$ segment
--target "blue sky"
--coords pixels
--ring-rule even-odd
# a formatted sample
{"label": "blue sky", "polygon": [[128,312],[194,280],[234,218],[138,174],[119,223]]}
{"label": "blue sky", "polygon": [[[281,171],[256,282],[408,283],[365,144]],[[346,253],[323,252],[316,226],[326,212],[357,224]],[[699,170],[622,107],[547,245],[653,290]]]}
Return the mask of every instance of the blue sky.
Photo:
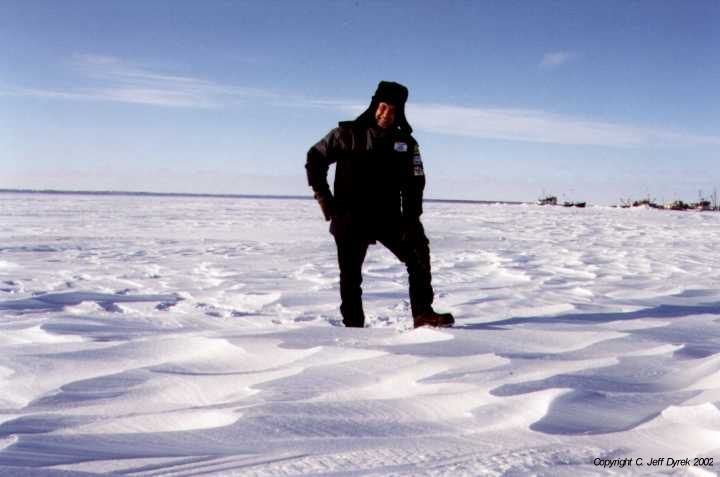
{"label": "blue sky", "polygon": [[0,188],[36,188],[256,194],[309,194],[303,170],[306,150],[340,120],[351,119],[366,106],[379,80],[396,80],[411,88],[407,114],[421,147],[428,176],[427,197],[492,200],[534,200],[545,191],[566,199],[608,204],[648,195],[660,200],[691,199],[720,185],[720,93],[720,1],[474,1],[470,2],[294,1],[2,1],[0,8]]}

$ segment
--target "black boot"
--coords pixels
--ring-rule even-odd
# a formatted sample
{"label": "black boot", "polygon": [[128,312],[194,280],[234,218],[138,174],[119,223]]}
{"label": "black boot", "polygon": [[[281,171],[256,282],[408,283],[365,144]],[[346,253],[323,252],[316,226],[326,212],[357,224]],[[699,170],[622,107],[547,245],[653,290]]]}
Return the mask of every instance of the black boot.
{"label": "black boot", "polygon": [[414,321],[414,327],[416,328],[424,326],[437,327],[451,327],[455,321],[451,313],[442,313],[440,314],[431,309],[430,310],[416,315],[413,317]]}
{"label": "black boot", "polygon": [[362,308],[358,309],[347,310],[346,307],[341,306],[341,313],[343,317],[343,322],[345,327],[364,328],[365,317]]}

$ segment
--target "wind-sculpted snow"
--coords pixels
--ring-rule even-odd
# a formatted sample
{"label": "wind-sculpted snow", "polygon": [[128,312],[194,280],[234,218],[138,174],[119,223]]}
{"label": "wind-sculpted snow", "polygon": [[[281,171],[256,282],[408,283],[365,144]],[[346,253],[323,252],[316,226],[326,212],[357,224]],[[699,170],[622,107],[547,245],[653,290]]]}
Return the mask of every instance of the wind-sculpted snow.
{"label": "wind-sculpted snow", "polygon": [[595,459],[720,457],[720,215],[598,208],[578,209],[509,205],[427,204],[424,220],[431,242],[436,307],[456,314],[457,328],[411,330],[405,268],[386,249],[371,247],[363,270],[368,329],[344,329],[338,311],[338,276],[334,244],[314,202],[300,200],[24,195],[0,194],[0,459],[0,475],[83,475],[113,472],[125,475],[237,475],[248,476],[333,475],[657,475],[714,475],[719,467],[686,469],[639,467],[609,469],[594,465]]}

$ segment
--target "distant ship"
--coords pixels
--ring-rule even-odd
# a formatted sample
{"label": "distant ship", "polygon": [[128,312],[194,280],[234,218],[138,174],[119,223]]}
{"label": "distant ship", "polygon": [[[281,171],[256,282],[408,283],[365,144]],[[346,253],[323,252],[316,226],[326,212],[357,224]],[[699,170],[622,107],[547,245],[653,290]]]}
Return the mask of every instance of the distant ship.
{"label": "distant ship", "polygon": [[557,197],[553,196],[546,196],[546,197],[538,199],[538,205],[557,205]]}

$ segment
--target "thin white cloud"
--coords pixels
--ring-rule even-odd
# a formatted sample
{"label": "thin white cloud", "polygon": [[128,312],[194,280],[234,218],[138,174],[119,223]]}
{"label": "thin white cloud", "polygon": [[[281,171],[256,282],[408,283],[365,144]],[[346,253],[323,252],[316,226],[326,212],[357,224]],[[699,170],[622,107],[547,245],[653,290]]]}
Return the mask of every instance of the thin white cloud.
{"label": "thin white cloud", "polygon": [[559,66],[570,62],[576,60],[579,56],[578,54],[570,51],[554,51],[545,53],[543,57],[541,62],[541,66],[545,68],[551,68]]}
{"label": "thin white cloud", "polygon": [[238,103],[247,98],[261,98],[270,99],[279,98],[278,94],[267,90],[226,85],[201,78],[158,73],[149,69],[139,67],[114,56],[86,54],[77,54],[72,57],[74,67],[82,76],[84,86],[68,88],[60,90],[33,88],[17,88],[3,93],[7,94],[64,99],[118,102],[166,107],[201,108],[220,108]]}
{"label": "thin white cloud", "polygon": [[[431,103],[410,103],[406,106],[408,119],[415,130],[448,135],[486,139],[567,145],[584,145],[622,147],[705,144],[720,145],[720,136],[701,135],[659,128],[644,127],[600,121],[538,110],[468,107]],[[305,107],[326,107],[352,116],[359,114],[368,106],[360,101],[342,100],[316,100],[298,97],[295,105]]]}
{"label": "thin white cloud", "polygon": [[[352,100],[332,98],[316,98],[255,88],[224,84],[196,77],[165,74],[139,67],[112,56],[94,55],[75,55],[72,60],[82,74],[96,83],[88,87],[63,90],[49,90],[28,88],[0,91],[0,94],[51,98],[55,99],[104,101],[181,108],[219,108],[236,106],[249,98],[258,99],[277,107],[319,108],[341,112],[351,117],[367,107],[367,100]],[[408,106],[408,119],[417,130],[441,134],[490,139],[554,144],[626,147],[703,144],[720,145],[720,136],[701,135],[652,127],[635,126],[556,114],[538,110],[468,107],[454,105],[410,102]],[[561,58],[557,56],[551,61],[560,62]]]}
{"label": "thin white cloud", "polygon": [[705,136],[654,128],[647,128],[585,119],[572,116],[559,115],[538,110],[475,108],[437,104],[408,104],[408,114],[414,127],[431,132],[445,134],[489,139],[571,145],[619,146],[650,146],[676,144],[720,144],[720,136]]}
{"label": "thin white cloud", "polygon": [[279,95],[274,103],[277,106],[299,108],[313,108],[324,109],[343,112],[349,114],[358,113],[367,108],[367,103],[365,104],[361,101],[340,99],[324,98],[313,98],[301,95]]}
{"label": "thin white cloud", "polygon": [[95,101],[106,102],[106,101],[169,107],[212,108],[218,108],[222,106],[214,100],[216,99],[204,94],[197,94],[189,92],[156,88],[124,87],[114,87],[110,88],[81,88],[69,90],[53,90],[33,88],[17,88],[0,93],[5,95],[26,96],[42,98]]}
{"label": "thin white cloud", "polygon": [[73,60],[77,63],[81,64],[108,65],[116,65],[122,63],[120,59],[116,57],[107,55],[85,54],[77,53],[73,55]]}

